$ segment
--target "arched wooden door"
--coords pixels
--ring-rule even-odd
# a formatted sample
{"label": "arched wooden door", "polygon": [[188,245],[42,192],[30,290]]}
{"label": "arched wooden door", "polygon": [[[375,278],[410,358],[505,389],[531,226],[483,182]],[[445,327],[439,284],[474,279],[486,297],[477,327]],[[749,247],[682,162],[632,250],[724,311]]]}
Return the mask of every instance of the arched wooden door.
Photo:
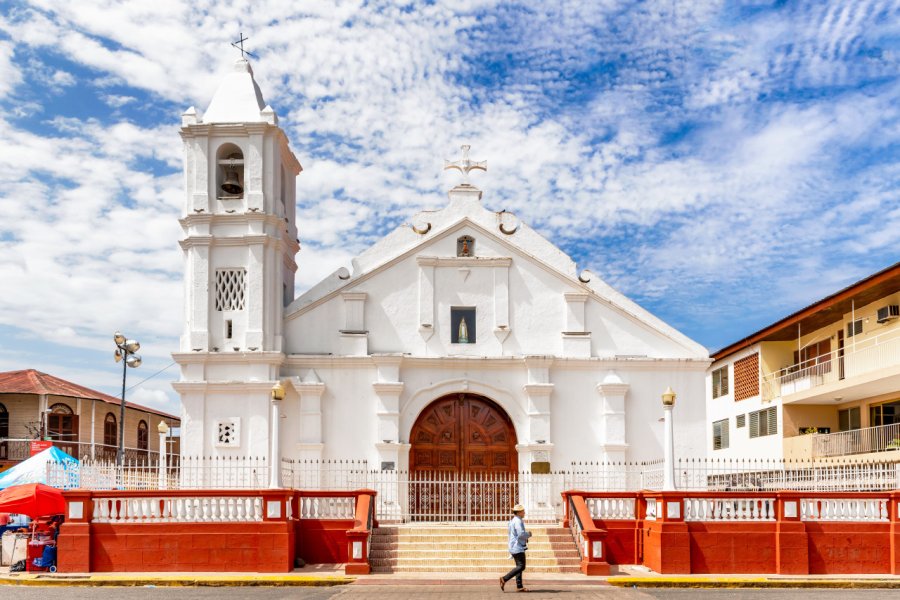
{"label": "arched wooden door", "polygon": [[421,413],[411,430],[410,475],[409,497],[412,519],[417,520],[490,520],[504,518],[517,498],[517,459],[515,430],[507,414],[488,398],[467,394],[455,394],[436,400]]}

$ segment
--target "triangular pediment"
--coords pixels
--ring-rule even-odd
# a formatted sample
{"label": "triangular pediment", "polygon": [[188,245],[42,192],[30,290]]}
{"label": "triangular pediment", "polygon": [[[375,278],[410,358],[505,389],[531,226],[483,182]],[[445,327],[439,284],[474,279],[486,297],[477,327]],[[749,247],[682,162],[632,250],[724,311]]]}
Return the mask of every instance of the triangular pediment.
{"label": "triangular pediment", "polygon": [[[588,271],[579,274],[575,262],[559,248],[510,213],[489,211],[480,204],[480,191],[465,188],[459,193],[450,192],[450,205],[440,211],[421,211],[410,222],[400,226],[353,260],[353,273],[344,268],[339,269],[291,303],[285,312],[287,320],[293,320],[323,304],[337,299],[343,293],[372,287],[381,278],[398,283],[398,278],[415,280],[416,275],[398,266],[414,259],[421,265],[425,261],[433,261],[443,267],[451,267],[455,274],[453,279],[462,289],[470,279],[472,269],[505,258],[521,268],[528,267],[544,274],[546,283],[544,293],[560,298],[565,294],[584,294],[586,298],[619,315],[644,332],[639,335],[663,338],[681,348],[680,354],[690,358],[705,358],[709,355],[705,349],[636,304]],[[477,245],[473,257],[459,258],[456,252],[457,238],[464,235],[471,236]]]}

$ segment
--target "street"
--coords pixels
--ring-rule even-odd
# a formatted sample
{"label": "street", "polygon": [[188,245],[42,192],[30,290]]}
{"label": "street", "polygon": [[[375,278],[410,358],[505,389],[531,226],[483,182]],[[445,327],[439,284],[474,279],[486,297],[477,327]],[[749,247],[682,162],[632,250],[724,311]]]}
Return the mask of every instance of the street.
{"label": "street", "polygon": [[[256,587],[194,588],[172,587],[163,588],[85,587],[2,587],[2,597],[26,600],[151,600],[161,599],[198,600],[230,598],[256,600],[350,600],[354,599],[389,600],[410,600],[424,598],[435,600],[498,599],[515,592],[501,592],[497,587],[485,584],[447,585],[426,585],[416,584],[380,585],[358,583],[350,585],[320,588],[264,588]],[[897,590],[803,589],[751,590],[743,589],[626,589],[597,585],[542,584],[538,582],[532,588],[528,597],[533,599],[576,598],[615,600],[634,600],[655,599],[689,600],[699,596],[713,600],[868,600],[896,598]]]}

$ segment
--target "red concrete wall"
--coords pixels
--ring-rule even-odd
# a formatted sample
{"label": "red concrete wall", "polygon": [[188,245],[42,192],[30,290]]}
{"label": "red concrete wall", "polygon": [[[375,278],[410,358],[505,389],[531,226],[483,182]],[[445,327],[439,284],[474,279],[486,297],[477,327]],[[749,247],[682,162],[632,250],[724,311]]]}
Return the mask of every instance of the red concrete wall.
{"label": "red concrete wall", "polygon": [[643,533],[643,564],[649,568],[659,573],[672,574],[691,574],[690,534],[687,524],[679,522],[646,521]]}
{"label": "red concrete wall", "polygon": [[776,551],[775,522],[687,522],[690,539],[690,572],[710,574],[733,573],[776,573]]}
{"label": "red concrete wall", "polygon": [[637,549],[637,544],[639,532],[636,528],[637,521],[611,520],[605,520],[593,519],[595,526],[606,531],[605,544],[605,557],[606,563],[620,565],[640,564],[640,558]]}
{"label": "red concrete wall", "polygon": [[876,574],[888,574],[892,572],[890,528],[890,523],[858,523],[806,522],[810,574],[851,574],[855,573]]}
{"label": "red concrete wall", "polygon": [[218,572],[227,571],[290,572],[294,567],[294,532],[291,524],[284,522],[244,523],[203,523],[89,524],[90,537],[81,534],[86,549],[79,546],[77,527],[69,531],[69,523],[62,526],[59,544],[59,568],[61,572],[92,572],[205,571]]}
{"label": "red concrete wall", "polygon": [[324,521],[309,519],[304,519],[295,522],[296,556],[309,563],[348,563],[348,554],[347,531],[354,528],[355,520],[332,520]]}

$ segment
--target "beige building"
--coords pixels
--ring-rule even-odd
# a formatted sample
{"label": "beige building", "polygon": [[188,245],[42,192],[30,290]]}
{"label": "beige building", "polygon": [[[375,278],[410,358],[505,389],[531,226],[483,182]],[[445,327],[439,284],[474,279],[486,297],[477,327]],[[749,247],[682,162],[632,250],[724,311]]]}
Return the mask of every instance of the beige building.
{"label": "beige building", "polygon": [[778,458],[799,459],[843,457],[866,459],[900,459],[900,262],[813,304],[713,354],[707,380],[707,408],[709,455],[714,458]]}
{"label": "beige building", "polygon": [[[118,446],[120,410],[119,399],[35,370],[24,370],[0,373],[0,471],[30,457],[32,441],[49,440],[62,450],[77,458],[115,459]],[[160,422],[165,422],[171,431],[167,439],[168,451],[178,455],[178,437],[172,436],[180,425],[179,417],[150,408],[127,402],[124,429],[126,461],[144,461],[158,455],[160,443],[158,428]]]}

